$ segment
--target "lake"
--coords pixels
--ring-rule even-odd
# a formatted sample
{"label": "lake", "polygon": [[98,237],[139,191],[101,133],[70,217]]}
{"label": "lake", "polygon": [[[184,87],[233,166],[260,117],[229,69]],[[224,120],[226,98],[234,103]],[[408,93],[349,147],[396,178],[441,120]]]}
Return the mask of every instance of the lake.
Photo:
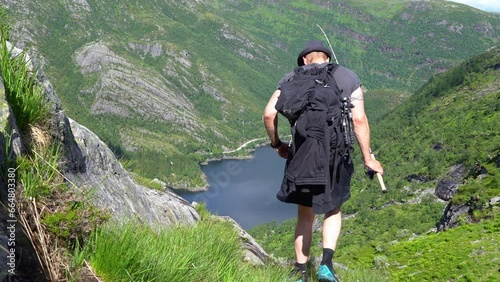
{"label": "lake", "polygon": [[279,157],[274,149],[267,146],[256,149],[251,159],[213,161],[201,167],[206,176],[209,186],[208,191],[200,192],[178,192],[178,194],[190,202],[206,202],[207,209],[214,214],[229,216],[238,222],[246,231],[257,225],[274,221],[281,222],[296,216],[296,206],[292,204],[286,204],[276,200],[276,194],[279,189],[283,175],[285,160]]}

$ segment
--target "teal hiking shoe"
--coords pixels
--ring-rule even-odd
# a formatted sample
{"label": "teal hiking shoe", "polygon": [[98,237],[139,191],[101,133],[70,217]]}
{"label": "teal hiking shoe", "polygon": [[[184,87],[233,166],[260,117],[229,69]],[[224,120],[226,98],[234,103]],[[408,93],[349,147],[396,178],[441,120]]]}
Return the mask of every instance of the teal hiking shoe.
{"label": "teal hiking shoe", "polygon": [[320,265],[320,267],[317,273],[319,282],[339,282],[339,280],[335,273],[331,271],[330,270],[326,265]]}

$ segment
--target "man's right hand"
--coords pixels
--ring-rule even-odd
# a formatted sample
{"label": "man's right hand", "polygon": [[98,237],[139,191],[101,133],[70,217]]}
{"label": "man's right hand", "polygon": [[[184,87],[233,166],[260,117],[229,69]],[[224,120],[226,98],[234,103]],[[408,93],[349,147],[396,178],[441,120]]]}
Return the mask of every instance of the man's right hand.
{"label": "man's right hand", "polygon": [[288,157],[289,145],[287,143],[283,142],[282,142],[280,146],[275,149],[280,157],[287,159]]}
{"label": "man's right hand", "polygon": [[372,159],[368,160],[370,161],[365,162],[365,166],[370,169],[376,173],[378,173],[382,175],[384,174],[384,171],[382,167],[380,162],[379,161],[372,158]]}

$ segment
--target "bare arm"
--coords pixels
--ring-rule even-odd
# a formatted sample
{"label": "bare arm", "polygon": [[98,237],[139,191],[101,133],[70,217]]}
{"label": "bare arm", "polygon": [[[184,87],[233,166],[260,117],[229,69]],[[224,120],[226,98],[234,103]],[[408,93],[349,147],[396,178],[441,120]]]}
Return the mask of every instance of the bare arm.
{"label": "bare arm", "polygon": [[368,119],[365,112],[364,106],[364,102],[363,93],[359,86],[351,95],[351,103],[355,106],[352,110],[354,130],[360,149],[362,153],[365,165],[366,166],[376,172],[383,174],[383,169],[380,163],[376,160],[372,158],[370,151],[370,131],[369,126]]}
{"label": "bare arm", "polygon": [[276,90],[272,95],[269,101],[264,110],[264,115],[263,117],[264,121],[264,125],[271,142],[271,144],[276,145],[279,141],[279,137],[277,131],[278,127],[277,118],[278,113],[275,107],[278,98],[280,94],[280,90]]}
{"label": "bare arm", "polygon": [[[269,101],[264,110],[263,120],[265,128],[270,140],[271,144],[274,146],[278,145],[281,142],[278,133],[278,113],[275,107],[279,96],[281,92],[280,90],[276,90],[272,95]],[[284,144],[276,148],[278,153],[281,157],[286,158],[288,150],[288,145]]]}

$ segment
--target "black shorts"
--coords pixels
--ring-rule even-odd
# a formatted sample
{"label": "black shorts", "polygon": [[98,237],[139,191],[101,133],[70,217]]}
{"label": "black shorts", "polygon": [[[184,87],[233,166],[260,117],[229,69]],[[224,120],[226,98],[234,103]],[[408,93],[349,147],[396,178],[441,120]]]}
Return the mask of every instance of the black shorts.
{"label": "black shorts", "polygon": [[277,199],[283,202],[296,204],[308,207],[312,207],[315,214],[324,214],[340,206],[350,198],[350,190],[348,186],[341,189],[333,189],[332,193],[325,192],[324,186],[298,186],[293,192],[289,184],[286,192],[284,189],[280,189],[277,195]]}
{"label": "black shorts", "polygon": [[340,206],[350,198],[350,182],[353,171],[353,167],[352,162],[341,164],[339,173],[332,181],[329,186],[327,185],[296,185],[288,179],[285,174],[280,190],[277,194],[277,199],[283,202],[296,204],[308,207],[312,207],[315,214],[324,214]]}

